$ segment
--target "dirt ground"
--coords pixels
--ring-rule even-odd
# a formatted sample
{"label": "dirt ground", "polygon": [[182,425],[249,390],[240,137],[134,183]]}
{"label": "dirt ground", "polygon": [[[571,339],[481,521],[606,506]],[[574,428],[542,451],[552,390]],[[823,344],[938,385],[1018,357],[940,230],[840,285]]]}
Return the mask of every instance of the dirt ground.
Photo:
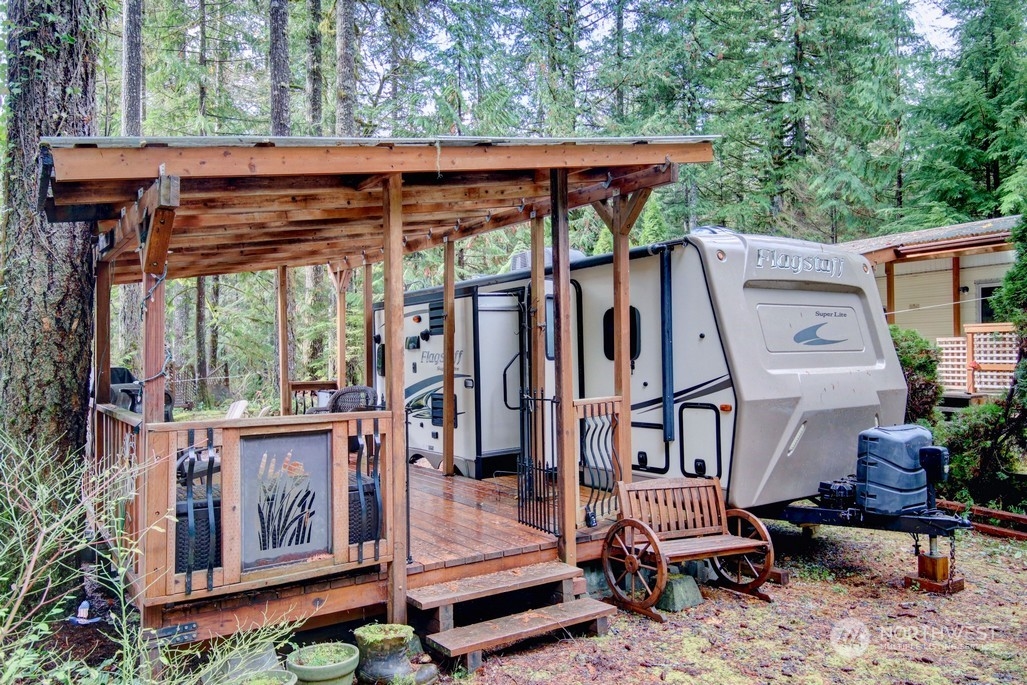
{"label": "dirt ground", "polygon": [[[757,683],[887,683],[1027,683],[1027,543],[1009,542],[971,533],[961,534],[956,547],[956,574],[965,577],[966,590],[953,596],[937,596],[903,588],[902,577],[915,569],[911,538],[904,534],[822,527],[813,539],[805,539],[795,527],[771,525],[778,566],[792,572],[788,586],[764,585],[773,602],[769,603],[714,587],[700,586],[705,602],[679,613],[667,613],[664,625],[622,610],[613,619],[608,635],[598,638],[563,636],[547,637],[486,655],[483,669],[473,676],[458,671],[444,676],[442,682],[472,685],[707,683],[722,685]],[[104,637],[104,623],[86,627],[60,626],[52,646],[97,664],[112,654],[113,645]]]}
{"label": "dirt ground", "polygon": [[662,625],[631,613],[617,612],[608,635],[598,638],[553,637],[487,655],[482,670],[472,676],[456,672],[443,681],[481,685],[549,683],[718,683],[869,683],[1027,683],[1027,543],[1007,542],[975,534],[962,534],[956,545],[956,574],[966,578],[966,590],[953,596],[933,595],[903,588],[902,577],[916,568],[911,538],[904,534],[822,527],[813,539],[804,539],[794,526],[771,526],[779,566],[792,572],[788,586],[765,585],[774,602],[769,603],[702,585],[703,604],[668,616]]}

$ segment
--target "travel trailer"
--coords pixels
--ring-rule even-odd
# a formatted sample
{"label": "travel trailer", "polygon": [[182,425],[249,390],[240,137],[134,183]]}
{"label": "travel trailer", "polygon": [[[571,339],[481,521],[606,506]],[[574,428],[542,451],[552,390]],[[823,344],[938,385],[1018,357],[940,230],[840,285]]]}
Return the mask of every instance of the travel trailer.
{"label": "travel trailer", "polygon": [[[810,242],[735,233],[707,227],[678,240],[631,250],[630,272],[632,477],[715,475],[725,484],[729,505],[745,508],[786,503],[817,494],[819,485],[854,473],[856,436],[865,429],[902,423],[907,388],[888,333],[871,269],[862,257]],[[479,478],[514,469],[525,444],[524,414],[531,403],[527,312],[531,273],[521,270],[457,283],[455,306],[455,465],[462,475]],[[439,463],[442,447],[443,296],[441,287],[407,293],[405,301],[405,367],[409,457]],[[611,257],[607,255],[571,261],[571,327],[575,397],[613,395]],[[380,388],[384,382],[384,356],[379,344],[376,373]],[[548,361],[545,399],[552,399],[552,363]],[[548,329],[546,357],[551,360],[553,337]],[[382,310],[375,314],[376,331],[381,332]],[[610,465],[581,463],[583,471]],[[552,296],[547,297],[547,319],[552,316]]]}

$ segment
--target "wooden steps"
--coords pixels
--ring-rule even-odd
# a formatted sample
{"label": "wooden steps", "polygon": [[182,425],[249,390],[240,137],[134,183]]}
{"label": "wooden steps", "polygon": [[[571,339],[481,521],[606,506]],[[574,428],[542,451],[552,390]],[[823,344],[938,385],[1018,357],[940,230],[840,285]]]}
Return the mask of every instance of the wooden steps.
{"label": "wooden steps", "polygon": [[618,611],[614,606],[589,598],[581,598],[463,627],[456,628],[426,637],[428,645],[449,657],[464,657],[467,671],[472,672],[480,668],[482,651],[508,645],[531,637],[591,622],[590,631],[600,635],[607,631],[609,617]]}
{"label": "wooden steps", "polygon": [[[616,608],[588,598],[574,599],[585,591],[581,569],[558,562],[546,562],[408,590],[408,602],[415,609],[428,614],[426,644],[448,657],[462,657],[468,673],[481,668],[482,652],[552,631],[585,624],[596,634],[605,634],[610,616],[616,612]],[[548,597],[556,603],[515,614],[486,619],[469,625],[457,627],[454,621],[454,608],[457,604],[489,598],[534,588],[550,591]],[[499,596],[491,607],[507,605],[523,608],[524,603]]]}

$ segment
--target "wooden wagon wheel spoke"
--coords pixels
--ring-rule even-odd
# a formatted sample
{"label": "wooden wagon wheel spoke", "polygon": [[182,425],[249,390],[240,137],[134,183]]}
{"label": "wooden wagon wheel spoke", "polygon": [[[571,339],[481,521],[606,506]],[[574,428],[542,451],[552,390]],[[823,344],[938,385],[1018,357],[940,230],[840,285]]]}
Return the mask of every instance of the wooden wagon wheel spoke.
{"label": "wooden wagon wheel spoke", "polygon": [[714,571],[724,586],[737,591],[752,592],[761,586],[769,576],[774,562],[773,547],[767,529],[760,520],[747,511],[734,509],[726,512],[728,520],[727,528],[731,534],[743,539],[758,540],[764,543],[764,549],[729,556],[715,557],[711,560]]}
{"label": "wooden wagon wheel spoke", "polygon": [[660,552],[659,541],[651,528],[638,520],[626,518],[615,523],[607,534],[602,551],[602,562],[605,576],[615,601],[634,610],[647,609],[656,603],[666,584],[668,572],[666,560]]}

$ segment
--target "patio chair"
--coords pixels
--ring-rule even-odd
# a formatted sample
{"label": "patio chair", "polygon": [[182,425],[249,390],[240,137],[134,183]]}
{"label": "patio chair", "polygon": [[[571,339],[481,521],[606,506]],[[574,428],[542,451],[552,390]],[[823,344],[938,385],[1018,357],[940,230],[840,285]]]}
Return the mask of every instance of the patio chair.
{"label": "patio chair", "polygon": [[366,386],[348,386],[334,392],[328,402],[328,412],[343,412],[367,410],[377,408],[376,397],[373,389]]}

